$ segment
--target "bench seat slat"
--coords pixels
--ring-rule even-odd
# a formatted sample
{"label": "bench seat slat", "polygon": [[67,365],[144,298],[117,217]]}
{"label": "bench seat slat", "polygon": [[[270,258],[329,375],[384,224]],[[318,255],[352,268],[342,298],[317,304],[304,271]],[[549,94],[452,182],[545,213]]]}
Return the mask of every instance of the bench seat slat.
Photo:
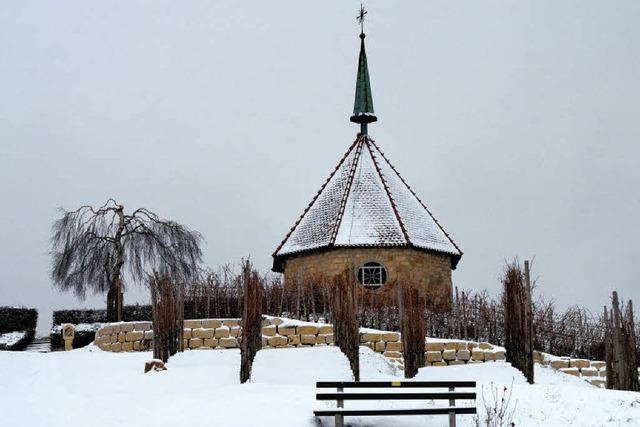
{"label": "bench seat slat", "polygon": [[316,399],[319,400],[476,400],[476,392],[437,392],[435,393],[320,393],[316,394]]}
{"label": "bench seat slat", "polygon": [[443,415],[451,413],[460,414],[476,414],[476,407],[438,407],[436,408],[402,409],[365,410],[355,409],[340,409],[322,410],[314,411],[315,416],[333,416],[337,415],[350,416],[377,416],[400,415]]}
{"label": "bench seat slat", "polygon": [[392,381],[371,381],[367,382],[316,382],[316,388],[401,388],[446,388],[450,387],[461,388],[465,388],[476,387],[476,381],[431,381],[427,382],[421,381],[404,381],[400,382]]}

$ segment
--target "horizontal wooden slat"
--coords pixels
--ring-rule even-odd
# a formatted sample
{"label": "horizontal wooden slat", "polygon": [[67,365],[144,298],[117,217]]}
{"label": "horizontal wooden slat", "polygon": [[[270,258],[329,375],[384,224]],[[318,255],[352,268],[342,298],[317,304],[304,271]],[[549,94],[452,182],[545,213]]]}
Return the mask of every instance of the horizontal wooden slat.
{"label": "horizontal wooden slat", "polygon": [[409,388],[445,388],[452,387],[459,388],[476,387],[476,381],[432,381],[428,382],[414,381],[405,381],[401,382],[391,381],[372,381],[370,382],[317,382],[315,387],[320,388],[388,388],[396,387]]}
{"label": "horizontal wooden slat", "polygon": [[319,400],[464,400],[476,399],[476,392],[437,392],[435,393],[320,393],[316,394],[316,399]]}
{"label": "horizontal wooden slat", "polygon": [[346,416],[376,416],[399,415],[443,415],[451,413],[460,414],[476,414],[476,407],[440,407],[438,408],[404,409],[367,410],[359,410],[355,409],[351,410],[339,409],[314,411],[315,416],[333,416],[339,414]]}

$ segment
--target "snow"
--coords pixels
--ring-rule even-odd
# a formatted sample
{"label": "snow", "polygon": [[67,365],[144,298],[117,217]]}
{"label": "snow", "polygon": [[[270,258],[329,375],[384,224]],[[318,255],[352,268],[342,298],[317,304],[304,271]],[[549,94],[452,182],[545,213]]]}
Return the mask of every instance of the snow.
{"label": "snow", "polygon": [[366,136],[360,138],[352,146],[309,205],[276,252],[278,256],[325,247],[332,243],[336,246],[404,246],[408,243],[403,230],[403,226],[412,245],[424,249],[430,249],[458,256],[461,252],[371,139]]}
{"label": "snow", "polygon": [[0,335],[0,346],[7,347],[11,347],[18,343],[18,342],[26,337],[27,333],[26,331],[19,331],[15,332],[11,332],[5,333]]}
{"label": "snow", "polygon": [[[106,324],[104,323],[80,323],[78,324],[73,324],[76,332],[95,332]],[[62,327],[64,325],[54,325],[51,330],[52,333],[61,333]],[[120,322],[118,323],[111,323],[114,324],[119,324],[125,322]]]}
{"label": "snow", "polygon": [[[0,411],[4,425],[86,426],[139,425],[169,426],[186,425],[248,426],[252,425],[285,427],[316,426],[312,411],[332,404],[315,401],[315,382],[321,380],[352,380],[347,360],[336,347],[323,346],[303,348],[261,350],[256,356],[251,383],[239,385],[239,366],[240,354],[238,350],[195,350],[176,355],[167,363],[168,371],[143,373],[144,363],[153,359],[151,352],[109,353],[90,346],[68,352],[40,353],[0,352]],[[528,385],[520,373],[503,361],[483,364],[422,368],[416,380],[474,380],[478,382],[478,407],[482,408],[482,389],[487,398],[492,383],[497,387],[513,387],[513,400],[516,405],[515,423],[520,426],[557,425],[593,426],[640,425],[640,394],[599,389],[579,379],[536,365],[536,385]],[[384,357],[361,346],[361,380],[400,380],[403,376]],[[347,418],[350,426],[401,426],[446,425],[447,417]],[[399,407],[417,402],[347,402],[346,407]],[[459,426],[473,426],[473,416],[461,416],[457,421]],[[330,418],[322,418],[323,425],[334,425]]]}

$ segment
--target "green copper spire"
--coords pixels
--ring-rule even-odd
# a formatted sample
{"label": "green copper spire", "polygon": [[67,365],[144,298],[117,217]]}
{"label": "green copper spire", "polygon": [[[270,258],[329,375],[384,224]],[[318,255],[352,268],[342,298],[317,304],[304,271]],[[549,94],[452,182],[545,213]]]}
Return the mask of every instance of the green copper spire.
{"label": "green copper spire", "polygon": [[361,134],[367,134],[367,124],[377,121],[374,111],[372,95],[364,40],[365,36],[363,29],[364,15],[368,12],[361,6],[360,12],[357,18],[361,25],[361,32],[360,36],[361,42],[358,65],[354,106],[353,114],[349,120],[352,122],[361,124]]}

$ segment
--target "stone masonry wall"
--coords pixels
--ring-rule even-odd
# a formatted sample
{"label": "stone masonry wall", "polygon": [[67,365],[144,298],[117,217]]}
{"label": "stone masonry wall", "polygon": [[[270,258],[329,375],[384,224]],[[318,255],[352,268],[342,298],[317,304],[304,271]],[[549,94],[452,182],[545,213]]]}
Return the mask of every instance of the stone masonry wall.
{"label": "stone masonry wall", "polygon": [[330,280],[342,274],[345,270],[352,270],[355,276],[357,268],[366,262],[379,262],[386,267],[388,275],[387,284],[377,292],[384,290],[393,291],[395,284],[399,282],[415,284],[422,288],[433,304],[444,309],[450,305],[452,288],[451,271],[451,261],[449,256],[434,252],[427,252],[410,248],[335,248],[327,251],[297,255],[287,259],[284,266],[285,283],[294,283],[298,280],[308,280],[315,281]]}
{"label": "stone masonry wall", "polygon": [[[262,349],[280,349],[309,346],[334,345],[333,326],[326,324],[316,324],[272,317],[264,317],[262,329]],[[506,360],[505,349],[486,342],[477,342],[457,340],[447,340],[427,338],[425,342],[425,366],[442,366],[480,363]],[[211,349],[230,349],[237,348],[242,337],[242,330],[239,319],[184,320],[184,349],[200,350]],[[146,351],[153,347],[153,332],[151,322],[122,322],[105,325],[97,331],[95,344],[105,351],[115,352]],[[534,351],[534,362],[582,378],[599,387],[604,387],[606,380],[605,362],[556,356]],[[360,343],[383,355],[391,363],[399,369],[403,369],[403,348],[400,333],[362,329],[360,333]]]}

